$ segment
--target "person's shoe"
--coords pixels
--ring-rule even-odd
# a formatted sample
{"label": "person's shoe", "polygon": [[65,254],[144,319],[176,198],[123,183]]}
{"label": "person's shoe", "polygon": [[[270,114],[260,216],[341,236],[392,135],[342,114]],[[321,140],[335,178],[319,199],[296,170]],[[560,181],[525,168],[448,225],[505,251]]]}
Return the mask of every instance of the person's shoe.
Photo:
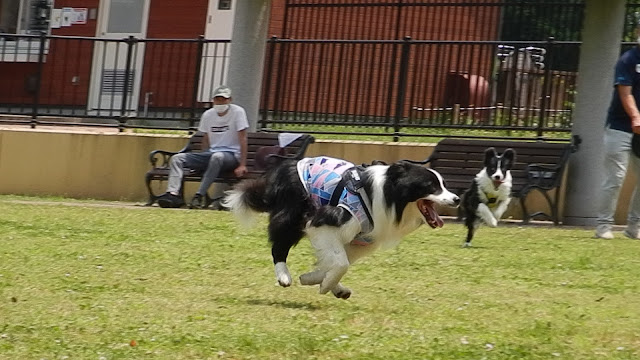
{"label": "person's shoe", "polygon": [[185,203],[182,197],[177,195],[174,195],[170,193],[165,193],[157,199],[158,205],[163,208],[179,208],[186,204]]}
{"label": "person's shoe", "polygon": [[614,238],[614,236],[609,225],[599,225],[596,227],[596,231],[594,237],[594,238],[605,239],[609,240]]}
{"label": "person's shoe", "polygon": [[628,225],[626,229],[622,233],[627,237],[631,239],[640,239],[640,228],[636,225]]}
{"label": "person's shoe", "polygon": [[200,194],[196,193],[192,199],[189,205],[190,210],[191,209],[204,209],[209,205],[207,200],[206,197]]}

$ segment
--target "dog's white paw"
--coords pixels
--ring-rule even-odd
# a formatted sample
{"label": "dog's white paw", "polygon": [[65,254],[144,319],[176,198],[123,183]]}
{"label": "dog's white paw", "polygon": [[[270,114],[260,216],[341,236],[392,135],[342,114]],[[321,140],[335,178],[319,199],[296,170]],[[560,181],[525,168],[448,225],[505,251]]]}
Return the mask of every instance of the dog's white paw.
{"label": "dog's white paw", "polygon": [[275,264],[275,270],[276,278],[277,280],[279,285],[283,287],[288,287],[291,285],[292,281],[291,276],[286,265],[287,264],[283,262],[279,262]]}
{"label": "dog's white paw", "polygon": [[488,221],[487,225],[491,227],[497,227],[498,225],[498,221],[494,218],[493,218]]}
{"label": "dog's white paw", "polygon": [[471,247],[472,246],[470,242],[466,242],[464,243],[463,243],[462,247],[465,248]]}
{"label": "dog's white paw", "polygon": [[340,298],[345,300],[349,298],[350,297],[352,293],[350,289],[339,284],[331,290],[333,294],[336,298]]}

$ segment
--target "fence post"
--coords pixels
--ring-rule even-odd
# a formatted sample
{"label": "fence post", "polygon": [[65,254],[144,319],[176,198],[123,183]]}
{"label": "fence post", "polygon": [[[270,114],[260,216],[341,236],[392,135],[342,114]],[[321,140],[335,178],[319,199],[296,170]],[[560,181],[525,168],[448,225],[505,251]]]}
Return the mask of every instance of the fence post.
{"label": "fence post", "polygon": [[547,63],[544,68],[544,73],[542,89],[542,95],[540,107],[540,113],[538,123],[536,136],[539,138],[543,138],[543,126],[545,122],[547,108],[550,102],[550,84],[551,66],[553,55],[553,49],[554,37],[549,37],[547,41],[547,45],[546,47],[547,53],[545,54],[547,58]]}
{"label": "fence post", "polygon": [[30,123],[30,128],[35,128],[38,122],[37,119],[39,107],[41,86],[42,72],[44,60],[44,54],[46,38],[46,32],[41,30],[39,38],[39,44],[38,63],[36,75],[36,87],[33,100],[32,119]]}
{"label": "fence post", "polygon": [[273,62],[275,55],[275,50],[277,42],[277,36],[273,36],[267,41],[270,47],[267,51],[267,64],[266,68],[264,85],[263,90],[262,106],[263,108],[262,115],[258,122],[259,129],[266,128],[268,123],[269,97],[271,86],[272,76]]}
{"label": "fence post", "polygon": [[125,114],[128,112],[127,102],[128,98],[129,78],[131,71],[131,65],[133,54],[133,47],[137,41],[134,37],[130,35],[126,41],[127,47],[127,55],[126,60],[124,81],[122,95],[122,100],[120,117],[119,122],[119,130],[121,133],[124,129],[127,118]]}
{"label": "fence post", "polygon": [[396,109],[394,119],[394,131],[393,142],[399,142],[400,123],[402,120],[404,113],[404,107],[406,94],[409,60],[411,42],[412,40],[410,36],[405,36],[402,45],[400,67],[396,103]]}
{"label": "fence post", "polygon": [[198,98],[198,89],[200,85],[200,81],[201,77],[200,75],[202,64],[202,59],[204,44],[204,36],[199,34],[197,41],[197,50],[195,71],[194,75],[192,92],[193,90],[192,98],[192,102],[190,118],[189,123],[189,129],[193,128],[195,123],[197,102]]}

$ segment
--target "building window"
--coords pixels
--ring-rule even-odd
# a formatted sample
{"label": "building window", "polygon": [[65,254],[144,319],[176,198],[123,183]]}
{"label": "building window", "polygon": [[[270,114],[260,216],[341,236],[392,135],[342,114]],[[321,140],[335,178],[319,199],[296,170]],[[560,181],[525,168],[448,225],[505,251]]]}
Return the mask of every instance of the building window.
{"label": "building window", "polygon": [[50,26],[51,10],[53,5],[52,0],[0,0],[0,33],[21,34],[38,34],[42,31],[49,32]]}
{"label": "building window", "polygon": [[231,0],[219,0],[218,6],[218,10],[231,10]]}

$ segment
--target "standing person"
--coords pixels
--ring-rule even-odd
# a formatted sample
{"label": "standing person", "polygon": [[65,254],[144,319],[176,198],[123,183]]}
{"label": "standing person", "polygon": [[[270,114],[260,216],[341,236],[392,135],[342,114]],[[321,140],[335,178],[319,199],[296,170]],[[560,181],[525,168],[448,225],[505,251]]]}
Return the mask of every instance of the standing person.
{"label": "standing person", "polygon": [[632,139],[634,133],[640,134],[640,112],[637,107],[640,102],[640,27],[637,27],[636,34],[639,38],[639,44],[627,51],[618,59],[615,68],[614,90],[607,117],[604,135],[604,177],[598,211],[597,225],[595,234],[595,238],[613,239],[612,226],[619,193],[628,169],[629,162],[637,177],[635,186],[629,207],[626,228],[623,233],[627,237],[633,239],[640,239],[640,195],[638,190],[640,186],[640,158],[632,152]]}
{"label": "standing person", "polygon": [[172,156],[170,160],[170,171],[166,193],[158,198],[158,204],[164,208],[176,208],[184,205],[184,201],[180,193],[184,167],[196,170],[205,170],[198,190],[191,201],[189,207],[199,209],[205,208],[208,204],[208,189],[220,172],[233,170],[235,175],[239,177],[244,176],[247,172],[246,164],[247,152],[247,130],[249,126],[245,110],[241,107],[232,103],[231,89],[225,86],[220,86],[213,92],[213,107],[202,114],[197,133],[208,135],[203,139],[208,140],[208,150],[198,153],[182,153]]}

